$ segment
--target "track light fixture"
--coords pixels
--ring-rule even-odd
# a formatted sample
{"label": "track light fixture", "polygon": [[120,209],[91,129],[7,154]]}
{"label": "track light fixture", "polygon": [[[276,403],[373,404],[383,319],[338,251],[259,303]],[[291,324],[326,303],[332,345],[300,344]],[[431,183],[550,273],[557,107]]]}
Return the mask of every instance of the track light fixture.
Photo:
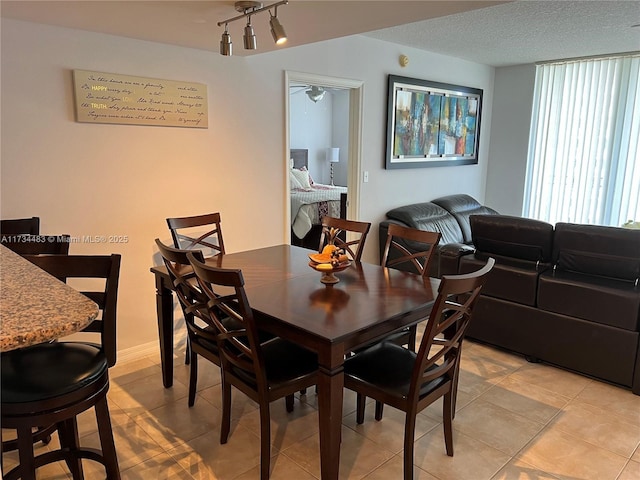
{"label": "track light fixture", "polygon": [[[237,1],[234,8],[242,14],[217,23],[218,26],[225,25],[225,30],[222,36],[220,44],[220,55],[232,56],[232,44],[230,35],[228,31],[228,24],[237,20],[247,18],[247,23],[244,29],[243,42],[244,40],[244,48],[248,50],[255,50],[257,47],[257,42],[254,30],[250,20],[252,16],[261,12],[268,11],[270,15],[270,25],[272,35],[276,44],[281,45],[287,41],[287,37],[284,29],[277,18],[277,6],[288,4],[288,0],[282,0],[273,4],[263,7],[262,2],[256,1]],[[272,14],[271,9],[275,12]]]}
{"label": "track light fixture", "polygon": [[248,50],[253,50],[257,49],[257,42],[255,34],[253,28],[251,24],[251,18],[249,15],[247,24],[244,30],[244,34],[243,38],[244,42],[244,48]]}
{"label": "track light fixture", "polygon": [[226,56],[232,56],[232,43],[231,38],[228,32],[228,27],[225,23],[225,30],[222,36],[220,43],[220,54]]}

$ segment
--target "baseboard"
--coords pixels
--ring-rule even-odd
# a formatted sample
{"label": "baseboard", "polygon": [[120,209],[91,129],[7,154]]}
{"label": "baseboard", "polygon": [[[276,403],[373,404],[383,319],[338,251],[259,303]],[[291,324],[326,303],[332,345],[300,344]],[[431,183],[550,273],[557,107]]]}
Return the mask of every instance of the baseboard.
{"label": "baseboard", "polygon": [[144,357],[155,356],[159,357],[159,346],[158,341],[153,341],[148,343],[118,351],[117,360],[118,365],[129,362],[139,360]]}

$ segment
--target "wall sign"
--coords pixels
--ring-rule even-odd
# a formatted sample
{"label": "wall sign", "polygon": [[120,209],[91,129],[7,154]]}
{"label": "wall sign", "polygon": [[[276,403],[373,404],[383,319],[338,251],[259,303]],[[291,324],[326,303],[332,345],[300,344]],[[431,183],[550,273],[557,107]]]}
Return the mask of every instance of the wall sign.
{"label": "wall sign", "polygon": [[388,92],[387,142],[386,169],[478,164],[481,105],[483,91],[479,89],[404,77],[389,75]]}
{"label": "wall sign", "polygon": [[97,123],[208,128],[208,109],[207,88],[205,84],[147,78],[81,70],[73,70],[75,98],[76,122]]}

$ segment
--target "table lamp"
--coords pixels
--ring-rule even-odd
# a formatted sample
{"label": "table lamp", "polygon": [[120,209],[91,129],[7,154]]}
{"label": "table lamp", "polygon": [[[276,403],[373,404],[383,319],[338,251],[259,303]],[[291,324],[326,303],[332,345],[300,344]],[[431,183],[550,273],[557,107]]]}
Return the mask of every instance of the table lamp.
{"label": "table lamp", "polygon": [[330,185],[334,187],[334,183],[333,179],[334,175],[333,167],[333,163],[338,163],[339,161],[339,148],[337,147],[333,147],[331,148],[327,148],[327,159],[330,163],[330,181],[331,181]]}

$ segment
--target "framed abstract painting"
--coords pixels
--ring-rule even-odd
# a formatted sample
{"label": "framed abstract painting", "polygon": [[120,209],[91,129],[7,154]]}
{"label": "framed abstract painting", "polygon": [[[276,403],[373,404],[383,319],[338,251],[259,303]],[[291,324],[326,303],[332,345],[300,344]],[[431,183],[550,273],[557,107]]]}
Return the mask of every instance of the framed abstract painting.
{"label": "framed abstract painting", "polygon": [[385,165],[387,169],[463,165],[477,164],[483,91],[480,89],[392,75],[389,75],[388,90],[387,146]]}

